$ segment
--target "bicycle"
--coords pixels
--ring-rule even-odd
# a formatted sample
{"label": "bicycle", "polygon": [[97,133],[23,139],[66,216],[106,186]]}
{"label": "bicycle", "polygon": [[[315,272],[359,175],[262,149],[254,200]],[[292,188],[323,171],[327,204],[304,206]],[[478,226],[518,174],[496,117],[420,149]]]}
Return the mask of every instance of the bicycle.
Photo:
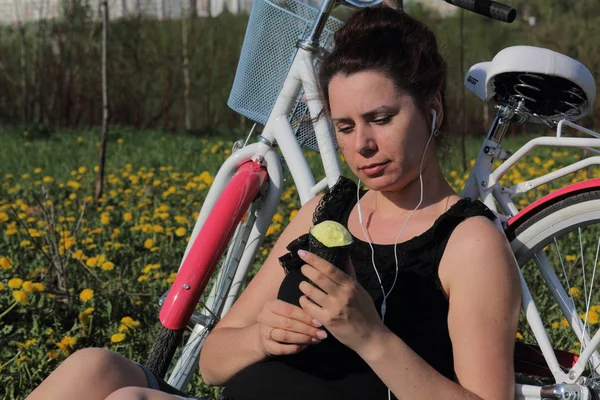
{"label": "bicycle", "polygon": [[[170,290],[161,297],[161,328],[147,364],[156,375],[165,377],[174,353],[188,324],[192,325],[192,333],[168,378],[168,383],[180,389],[186,385],[197,367],[202,342],[215,323],[228,311],[238,294],[280,200],[283,181],[282,163],[273,148],[278,145],[296,186],[302,204],[324,189],[333,186],[341,174],[333,138],[327,121],[319,116],[323,107],[318,96],[314,70],[321,47],[330,48],[332,34],[342,23],[329,16],[336,2],[325,0],[319,10],[293,0],[284,0],[275,4],[267,0],[256,0],[253,6],[229,106],[266,127],[256,144],[238,143],[217,174],[196,222],[176,279]],[[549,368],[528,369],[534,380],[517,384],[516,397],[520,399],[560,398],[588,398],[600,392],[594,381],[600,372],[600,356],[595,349],[600,342],[598,332],[590,339],[588,322],[581,323],[572,301],[555,273],[550,260],[558,264],[557,259],[544,253],[545,248],[577,230],[583,247],[581,230],[600,221],[600,178],[569,186],[544,196],[520,211],[511,200],[553,180],[600,163],[600,157],[590,157],[538,178],[507,187],[499,183],[503,175],[536,146],[555,145],[585,148],[598,154],[600,135],[571,122],[585,114],[595,100],[595,83],[588,70],[576,61],[552,52],[574,70],[578,68],[583,75],[569,76],[567,68],[551,75],[533,60],[534,69],[523,60],[523,48],[509,48],[497,55],[492,62],[474,65],[465,76],[465,85],[484,101],[494,99],[498,104],[497,113],[462,193],[463,197],[479,198],[500,216],[499,223],[506,233],[521,268],[533,259],[538,266],[579,340],[588,345],[578,360],[554,351],[522,271],[523,308],[542,356],[536,358]],[[509,124],[521,124],[532,120],[540,122],[557,131],[557,138],[535,138],[513,154],[501,148],[501,141]],[[507,22],[515,20],[515,9],[486,0],[445,0],[449,3]],[[320,152],[326,177],[316,182],[301,149],[301,144]],[[228,243],[223,263],[214,277],[201,312],[195,309]],[[593,138],[569,138],[562,135],[567,126]],[[551,54],[545,49],[527,48],[539,57]],[[269,57],[265,57],[264,45],[271,42],[279,44],[269,48]],[[352,7],[366,6],[359,0],[349,0]],[[559,360],[570,364],[566,373],[559,364]],[[287,61],[280,64],[270,63],[270,58]],[[492,166],[497,159],[503,163],[492,171]],[[540,106],[545,95],[552,99]],[[268,73],[272,80],[260,79]],[[589,360],[592,364],[589,370],[584,369]],[[584,372],[592,374],[591,379],[583,376]],[[586,289],[587,309],[590,304]]]}

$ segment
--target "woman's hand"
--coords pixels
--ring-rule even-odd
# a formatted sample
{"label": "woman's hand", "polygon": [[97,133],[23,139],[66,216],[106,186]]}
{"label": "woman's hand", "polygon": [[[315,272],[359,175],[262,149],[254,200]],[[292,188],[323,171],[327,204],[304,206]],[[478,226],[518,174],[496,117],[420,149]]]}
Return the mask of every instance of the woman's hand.
{"label": "woman's hand", "polygon": [[304,275],[319,287],[316,287],[305,281],[301,282],[300,289],[305,295],[300,298],[300,306],[315,319],[321,322],[339,341],[360,354],[362,347],[368,346],[371,340],[379,334],[387,330],[380,318],[371,297],[357,281],[353,266],[348,262],[347,274],[332,264],[309,252],[301,250],[297,253],[306,263],[301,270]]}
{"label": "woman's hand", "polygon": [[285,355],[294,354],[302,351],[312,344],[318,344],[323,339],[327,337],[327,333],[321,329],[317,329],[323,325],[314,319],[304,310],[296,306],[280,300],[273,300],[266,303],[257,317],[257,321],[259,326],[259,344],[260,348],[266,356]]}

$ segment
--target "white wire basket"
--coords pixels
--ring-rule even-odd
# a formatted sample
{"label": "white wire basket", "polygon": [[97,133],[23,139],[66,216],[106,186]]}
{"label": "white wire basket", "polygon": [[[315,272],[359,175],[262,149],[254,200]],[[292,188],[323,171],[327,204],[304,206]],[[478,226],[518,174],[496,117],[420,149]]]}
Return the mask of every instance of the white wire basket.
{"label": "white wire basket", "polygon": [[[267,0],[254,0],[233,85],[228,102],[230,108],[252,120],[265,125],[278,96],[297,50],[297,41],[309,33],[312,24],[318,13],[318,9],[296,0],[283,0],[275,2]],[[290,115],[290,122],[300,143],[316,151],[318,148],[306,104],[302,101],[303,91],[298,97]],[[333,44],[333,33],[343,24],[340,20],[330,17],[320,38],[320,46],[329,51]]]}

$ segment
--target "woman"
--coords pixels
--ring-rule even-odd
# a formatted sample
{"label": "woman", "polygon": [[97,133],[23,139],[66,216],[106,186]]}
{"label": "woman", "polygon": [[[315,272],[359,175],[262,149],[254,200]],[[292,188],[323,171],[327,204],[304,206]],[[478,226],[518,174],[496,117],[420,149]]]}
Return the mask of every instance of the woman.
{"label": "woman", "polygon": [[[480,203],[461,199],[445,181],[437,159],[444,119],[443,98],[447,66],[439,54],[434,35],[427,27],[405,14],[384,6],[358,10],[335,35],[335,50],[321,62],[319,79],[324,102],[334,123],[338,145],[353,172],[370,190],[361,192],[353,181],[342,178],[327,195],[308,201],[284,231],[261,269],[229,312],[206,339],[200,358],[200,370],[207,384],[226,386],[224,397],[234,399],[384,399],[391,395],[401,399],[508,399],[514,397],[513,347],[520,306],[519,283],[515,262],[505,238],[492,222],[494,215]],[[154,378],[136,364],[102,349],[89,349],[73,354],[29,398],[173,399],[178,397],[153,389],[159,388]],[[306,251],[305,235],[314,223],[334,219],[346,226],[355,239],[348,264],[337,267]]]}

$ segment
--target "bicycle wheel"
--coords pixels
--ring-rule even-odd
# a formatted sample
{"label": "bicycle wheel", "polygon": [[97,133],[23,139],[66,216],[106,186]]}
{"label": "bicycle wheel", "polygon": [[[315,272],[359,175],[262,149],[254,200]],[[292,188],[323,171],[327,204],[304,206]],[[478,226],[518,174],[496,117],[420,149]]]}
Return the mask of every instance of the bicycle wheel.
{"label": "bicycle wheel", "polygon": [[[261,203],[259,192],[266,181],[266,171],[258,169],[251,162],[241,167],[228,183],[194,242],[170,290],[160,301],[166,302],[161,309],[161,326],[145,365],[156,376],[163,378],[167,372],[175,352],[181,341],[185,329],[191,320],[195,324],[202,324],[209,330],[216,322],[216,318],[221,312],[226,296],[230,289],[240,256],[244,250],[248,236],[247,226],[252,227],[256,218],[252,206]],[[234,233],[236,237],[225,258],[234,261],[226,264],[226,268],[215,268]],[[199,313],[194,310],[199,302],[205,305],[204,313]],[[211,295],[206,295],[210,291]]]}
{"label": "bicycle wheel", "polygon": [[[577,359],[574,355],[583,351],[600,326],[600,294],[593,290],[599,287],[598,281],[600,275],[597,271],[600,249],[600,189],[586,192],[572,193],[556,200],[551,204],[507,229],[506,233],[528,286],[562,370],[569,371]],[[585,375],[597,377],[600,372],[600,356],[596,353],[591,359]],[[535,338],[522,319],[523,324],[518,335],[519,340],[526,343],[535,343]],[[543,375],[544,367],[548,372],[548,365],[533,365],[535,370]],[[539,353],[539,347],[530,347]]]}

